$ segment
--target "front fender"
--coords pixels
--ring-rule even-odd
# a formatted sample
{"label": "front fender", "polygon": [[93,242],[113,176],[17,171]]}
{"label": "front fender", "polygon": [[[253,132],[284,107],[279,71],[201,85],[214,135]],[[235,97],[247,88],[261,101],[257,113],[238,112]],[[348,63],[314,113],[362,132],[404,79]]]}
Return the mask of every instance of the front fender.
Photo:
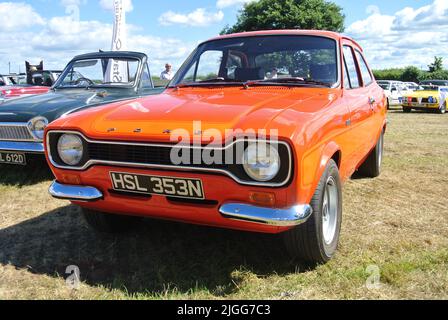
{"label": "front fender", "polygon": [[309,203],[313,196],[319,182],[324,172],[329,161],[336,155],[337,165],[340,166],[342,157],[341,152],[341,148],[333,141],[328,142],[328,143],[316,146],[315,148],[309,151],[299,160],[300,166],[300,170],[298,198],[301,203]]}

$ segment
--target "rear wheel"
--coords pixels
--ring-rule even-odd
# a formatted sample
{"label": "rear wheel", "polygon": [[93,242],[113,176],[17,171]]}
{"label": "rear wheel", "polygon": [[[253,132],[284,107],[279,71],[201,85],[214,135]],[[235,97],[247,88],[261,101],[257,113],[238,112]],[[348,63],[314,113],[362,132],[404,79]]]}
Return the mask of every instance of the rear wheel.
{"label": "rear wheel", "polygon": [[365,177],[374,178],[378,177],[381,173],[381,169],[383,157],[384,145],[384,130],[380,136],[375,147],[367,158],[361,166],[359,167],[358,172],[361,175]]}
{"label": "rear wheel", "polygon": [[102,233],[119,233],[127,231],[136,225],[136,223],[142,218],[127,216],[117,215],[104,213],[83,208],[82,210],[84,218],[89,225],[95,230]]}
{"label": "rear wheel", "polygon": [[342,215],[342,190],[338,167],[334,161],[330,160],[316,190],[311,202],[313,213],[307,222],[283,234],[284,241],[288,252],[295,259],[299,260],[312,266],[325,263],[332,259],[336,252],[338,246],[341,227]]}
{"label": "rear wheel", "polygon": [[438,112],[440,114],[445,114],[447,110],[447,107],[446,102],[441,106],[439,107]]}
{"label": "rear wheel", "polygon": [[412,109],[407,107],[403,107],[403,112],[406,113],[411,113]]}

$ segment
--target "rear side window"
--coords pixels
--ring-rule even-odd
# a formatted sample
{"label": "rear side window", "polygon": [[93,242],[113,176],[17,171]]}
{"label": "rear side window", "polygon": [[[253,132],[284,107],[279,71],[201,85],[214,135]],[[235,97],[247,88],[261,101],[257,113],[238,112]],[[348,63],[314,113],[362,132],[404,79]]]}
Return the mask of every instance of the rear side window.
{"label": "rear side window", "polygon": [[362,77],[364,86],[366,86],[372,83],[373,81],[373,79],[369,70],[367,66],[367,64],[364,58],[360,52],[358,51],[356,51],[357,60],[358,60]]}
{"label": "rear side window", "polygon": [[349,81],[351,86],[350,87],[354,89],[360,87],[360,83],[357,70],[356,64],[353,53],[352,49],[348,46],[344,46],[344,58],[346,65],[346,66],[348,73]]}

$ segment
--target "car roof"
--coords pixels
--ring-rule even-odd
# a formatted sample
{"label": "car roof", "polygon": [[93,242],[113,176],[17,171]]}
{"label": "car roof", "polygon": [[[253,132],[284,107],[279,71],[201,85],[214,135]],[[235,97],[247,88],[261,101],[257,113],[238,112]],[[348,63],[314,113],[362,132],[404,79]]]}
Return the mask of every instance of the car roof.
{"label": "car roof", "polygon": [[105,51],[101,52],[97,52],[84,54],[76,56],[71,61],[78,60],[92,59],[105,58],[132,58],[143,59],[147,57],[146,54],[140,52],[126,51]]}
{"label": "car roof", "polygon": [[331,31],[313,30],[285,29],[287,30],[269,30],[253,31],[237,33],[232,34],[222,35],[215,37],[203,42],[204,43],[211,41],[222,39],[245,37],[267,36],[272,35],[300,35],[317,36],[330,38],[339,41],[337,40],[345,39],[350,41],[354,43],[362,51],[361,47],[356,41],[349,37],[336,32]]}

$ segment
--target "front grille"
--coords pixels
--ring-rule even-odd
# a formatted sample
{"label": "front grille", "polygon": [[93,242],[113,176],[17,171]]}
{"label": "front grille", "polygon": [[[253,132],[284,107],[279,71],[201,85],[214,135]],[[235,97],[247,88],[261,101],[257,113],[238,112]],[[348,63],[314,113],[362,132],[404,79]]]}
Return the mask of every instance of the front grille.
{"label": "front grille", "polygon": [[[422,98],[421,103],[429,103],[429,98]],[[417,98],[412,98],[412,102],[415,103],[419,103],[419,99]]]}
{"label": "front grille", "polygon": [[164,165],[171,165],[170,156],[171,148],[167,147],[147,146],[130,145],[108,144],[91,143],[88,146],[89,159],[112,161],[118,162],[137,163],[157,164]]}
{"label": "front grille", "polygon": [[[166,165],[170,166],[174,165],[171,160],[171,152],[174,147],[148,146],[135,145],[113,144],[88,143],[88,149],[89,159],[108,161],[131,163],[140,163],[147,164]],[[191,164],[189,166],[195,167],[193,150],[187,149],[185,151]],[[225,152],[222,152],[221,164],[225,163]],[[175,148],[175,152],[181,152],[179,148]],[[224,167],[224,165],[215,165],[215,167]],[[214,151],[211,151],[211,156],[214,156]],[[199,166],[204,164],[200,162]]]}
{"label": "front grille", "polygon": [[[191,169],[195,171],[203,171],[213,174],[225,174],[240,183],[250,185],[261,185],[249,177],[238,160],[242,158],[242,153],[250,142],[243,140],[236,142],[232,147],[212,149],[203,147],[195,149],[188,146],[129,143],[89,141],[82,137],[85,152],[79,164],[75,167],[71,167],[64,163],[58,154],[57,145],[60,138],[65,132],[61,131],[49,131],[48,136],[48,144],[50,160],[53,165],[59,168],[79,170],[85,170],[93,165],[111,165],[127,167],[138,167],[157,168],[163,170],[184,170]],[[278,151],[282,160],[278,176],[262,185],[281,187],[290,182],[293,172],[292,156],[289,147],[286,143],[278,143]],[[173,148],[176,156],[172,161],[171,153]],[[173,163],[181,160],[181,164]]]}
{"label": "front grille", "polygon": [[34,141],[33,137],[30,133],[28,129],[26,124],[1,124],[0,122],[0,140],[17,141]]}

